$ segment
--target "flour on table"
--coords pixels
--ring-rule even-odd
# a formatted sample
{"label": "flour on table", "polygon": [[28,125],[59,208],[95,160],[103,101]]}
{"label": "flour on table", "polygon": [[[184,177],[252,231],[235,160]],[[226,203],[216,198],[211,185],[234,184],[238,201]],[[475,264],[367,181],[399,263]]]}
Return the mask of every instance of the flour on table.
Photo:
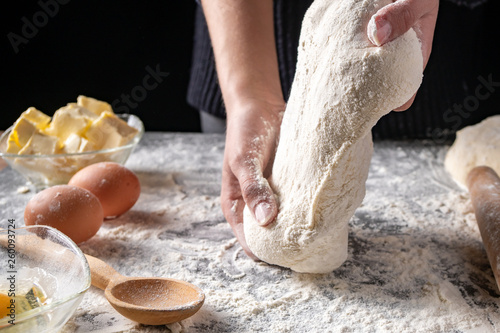
{"label": "flour on table", "polygon": [[466,127],[458,132],[454,143],[450,148],[445,159],[445,168],[458,183],[465,187],[468,173],[476,166],[488,166],[495,170],[497,174],[500,174],[500,115],[490,117],[475,125]]}
{"label": "flour on table", "polygon": [[405,103],[416,91],[421,83],[423,63],[420,44],[413,29],[397,39],[381,47],[372,46],[366,35],[366,26],[371,16],[381,7],[392,2],[387,0],[358,1],[354,0],[342,1],[316,0],[306,13],[302,26],[296,74],[284,117],[270,184],[277,196],[280,205],[277,220],[267,227],[260,227],[246,207],[244,218],[245,235],[248,245],[255,255],[266,262],[290,268],[299,272],[324,273],[332,271],[345,261],[347,254],[348,222],[365,196],[365,185],[372,153],[371,129],[380,117]]}
{"label": "flour on table", "polygon": [[[329,274],[302,274],[281,267],[255,262],[245,255],[222,214],[219,202],[224,143],[224,135],[161,133],[147,132],[126,165],[137,174],[141,182],[141,197],[132,209],[116,219],[106,220],[96,236],[79,246],[84,252],[99,257],[125,276],[152,276],[176,278],[198,285],[205,293],[207,299],[199,312],[186,320],[166,326],[148,326],[135,323],[118,314],[105,298],[102,290],[91,287],[74,315],[60,333],[181,333],[233,332],[286,333],[302,332],[321,333],[394,333],[494,333],[499,331],[500,315],[500,296],[483,247],[468,194],[456,186],[444,169],[442,162],[448,147],[431,145],[425,142],[376,142],[366,185],[367,194],[349,224],[349,240],[348,257],[343,265]],[[15,190],[26,181],[9,167],[0,172],[3,189],[0,193],[0,227],[6,228],[9,217],[21,225],[25,205],[34,193],[22,194]]]}

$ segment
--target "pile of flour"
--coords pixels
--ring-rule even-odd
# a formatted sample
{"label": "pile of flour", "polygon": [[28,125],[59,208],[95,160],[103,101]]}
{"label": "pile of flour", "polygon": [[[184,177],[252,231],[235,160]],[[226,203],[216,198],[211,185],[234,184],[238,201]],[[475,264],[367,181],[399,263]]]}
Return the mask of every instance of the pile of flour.
{"label": "pile of flour", "polygon": [[244,222],[246,240],[252,252],[264,261],[293,269],[299,272],[322,273],[329,272],[341,265],[347,257],[348,222],[365,195],[365,183],[368,172],[372,150],[371,129],[380,117],[405,103],[416,91],[421,83],[423,63],[420,44],[413,29],[397,39],[381,47],[375,47],[367,38],[366,27],[370,18],[379,8],[392,2],[388,0],[372,0],[368,1],[348,0],[340,1],[316,0],[306,13],[302,26],[296,74],[284,117],[270,184],[279,201],[279,212],[276,221],[264,228],[259,226],[249,211],[245,209]]}

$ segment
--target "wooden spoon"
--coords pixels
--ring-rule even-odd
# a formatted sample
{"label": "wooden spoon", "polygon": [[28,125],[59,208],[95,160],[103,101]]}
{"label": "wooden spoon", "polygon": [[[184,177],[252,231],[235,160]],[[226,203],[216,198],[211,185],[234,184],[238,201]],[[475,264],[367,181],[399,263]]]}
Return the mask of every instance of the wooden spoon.
{"label": "wooden spoon", "polygon": [[128,277],[122,276],[111,267],[102,261],[89,255],[85,255],[89,264],[91,272],[92,285],[100,289],[104,290],[105,296],[112,306],[122,315],[134,321],[148,325],[162,325],[177,322],[192,316],[199,310],[204,302],[204,295],[201,289],[187,282],[168,278]]}

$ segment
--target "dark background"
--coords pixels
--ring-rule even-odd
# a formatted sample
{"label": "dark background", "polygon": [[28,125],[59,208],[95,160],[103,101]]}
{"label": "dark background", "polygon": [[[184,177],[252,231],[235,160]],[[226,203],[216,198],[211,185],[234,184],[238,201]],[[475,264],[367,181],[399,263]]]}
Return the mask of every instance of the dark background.
{"label": "dark background", "polygon": [[[195,0],[129,1],[42,0],[38,1],[10,1],[4,8],[0,17],[2,33],[1,46],[1,62],[2,74],[0,131],[8,128],[27,107],[33,106],[50,115],[58,108],[76,100],[77,96],[81,94],[111,102],[118,100],[116,105],[125,106],[144,121],[147,131],[200,131],[198,112],[186,104],[186,92],[189,76],[193,36]],[[129,107],[122,99],[122,94],[130,95],[135,87],[142,86],[144,77],[148,74],[146,66],[169,73],[157,87],[151,90],[133,107]],[[8,35],[12,38],[27,38],[19,44],[17,54]],[[52,11],[51,15],[44,14],[43,4]],[[26,21],[32,24],[38,31],[28,30]]]}
{"label": "dark background", "polygon": [[[195,132],[200,130],[198,112],[186,103],[186,92],[190,73],[194,26],[195,0],[108,1],[58,0],[9,1],[0,14],[1,41],[0,46],[0,63],[2,82],[0,92],[1,107],[0,130],[8,128],[24,110],[33,105],[50,116],[58,108],[74,100],[81,94],[107,101],[119,107],[115,111],[125,111],[136,114],[143,120],[147,131],[186,131]],[[499,47],[498,0],[491,0],[485,5],[478,6],[471,10],[462,5],[458,6],[449,1],[441,1],[432,55],[424,76],[424,82],[412,107],[414,112],[392,113],[379,122],[378,127],[396,128],[405,135],[419,137],[408,128],[391,124],[427,124],[422,115],[429,114],[436,119],[431,124],[446,130],[451,124],[441,115],[456,104],[462,105],[479,84],[478,77],[492,75],[494,82],[500,82]],[[481,101],[479,110],[460,118],[459,127],[473,124],[490,115],[499,113],[499,89],[495,87],[495,92],[485,101]],[[157,86],[130,107],[122,97],[142,88],[144,79],[148,74],[147,67],[169,74]],[[18,48],[8,39],[18,38]],[[437,111],[433,115],[428,110]]]}

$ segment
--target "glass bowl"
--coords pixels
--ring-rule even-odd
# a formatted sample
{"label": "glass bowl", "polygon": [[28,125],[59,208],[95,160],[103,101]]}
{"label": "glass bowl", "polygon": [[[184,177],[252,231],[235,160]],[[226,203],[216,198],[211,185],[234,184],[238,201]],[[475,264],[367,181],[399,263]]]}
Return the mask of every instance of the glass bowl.
{"label": "glass bowl", "polygon": [[129,114],[117,114],[117,116],[125,121],[131,126],[138,130],[136,136],[127,144],[119,147],[100,150],[77,153],[42,155],[38,154],[34,155],[22,155],[6,153],[8,138],[12,130],[12,127],[6,130],[0,138],[0,156],[15,170],[23,176],[35,187],[36,191],[55,185],[62,184],[66,184],[77,171],[91,164],[107,161],[124,164],[133,150],[138,144],[144,133],[144,126],[141,120],[137,116]]}
{"label": "glass bowl", "polygon": [[[37,332],[58,332],[71,317],[91,284],[91,275],[89,266],[84,255],[76,244],[69,238],[57,230],[51,227],[39,225],[17,228],[0,229],[0,294],[15,293],[14,303],[16,311],[11,308],[7,310],[7,316],[0,319],[0,332]],[[7,298],[3,295],[3,304]],[[18,310],[23,308],[25,312]]]}

